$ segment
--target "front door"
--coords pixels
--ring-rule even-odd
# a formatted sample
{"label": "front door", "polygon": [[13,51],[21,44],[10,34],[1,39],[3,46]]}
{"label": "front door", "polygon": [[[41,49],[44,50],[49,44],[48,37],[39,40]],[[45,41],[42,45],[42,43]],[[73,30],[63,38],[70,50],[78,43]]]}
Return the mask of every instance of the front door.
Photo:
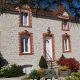
{"label": "front door", "polygon": [[47,61],[53,61],[54,59],[54,39],[53,41],[54,37],[52,33],[51,35],[45,35],[44,38],[44,49],[45,57]]}

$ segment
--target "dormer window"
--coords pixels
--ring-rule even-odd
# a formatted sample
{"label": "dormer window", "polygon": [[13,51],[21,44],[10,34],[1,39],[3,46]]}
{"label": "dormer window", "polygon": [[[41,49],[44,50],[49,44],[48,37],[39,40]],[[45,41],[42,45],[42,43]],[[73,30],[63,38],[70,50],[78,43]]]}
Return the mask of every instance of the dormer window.
{"label": "dormer window", "polygon": [[22,27],[27,27],[31,28],[32,26],[32,17],[31,8],[30,10],[29,6],[25,6],[25,8],[21,7],[23,8],[19,8],[19,14],[20,12],[19,19],[19,26]]}
{"label": "dormer window", "polygon": [[65,31],[69,31],[69,22],[68,24],[67,20],[63,20],[62,23],[62,30]]}

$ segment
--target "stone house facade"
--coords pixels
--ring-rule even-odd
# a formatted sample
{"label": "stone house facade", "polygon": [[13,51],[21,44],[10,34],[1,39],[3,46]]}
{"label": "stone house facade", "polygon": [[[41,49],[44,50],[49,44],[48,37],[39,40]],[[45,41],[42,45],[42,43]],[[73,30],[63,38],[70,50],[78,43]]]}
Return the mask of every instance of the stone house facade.
{"label": "stone house facade", "polygon": [[58,18],[62,18],[59,20],[54,18],[48,17],[50,18],[42,17],[36,17],[32,15],[32,12],[28,5],[26,8],[22,7],[23,8],[16,8],[18,12],[16,14],[10,13],[4,13],[1,15],[0,16],[0,49],[1,53],[3,56],[8,62],[8,63],[12,64],[27,65],[33,69],[35,68],[39,68],[38,64],[39,64],[40,57],[43,55],[44,56],[46,60],[50,60],[54,61],[58,60],[61,56],[63,53],[65,57],[71,57],[77,59],[80,63],[80,28],[80,24],[76,23],[78,24],[68,21],[67,20],[70,16],[66,10],[65,10],[60,14],[57,15]]}

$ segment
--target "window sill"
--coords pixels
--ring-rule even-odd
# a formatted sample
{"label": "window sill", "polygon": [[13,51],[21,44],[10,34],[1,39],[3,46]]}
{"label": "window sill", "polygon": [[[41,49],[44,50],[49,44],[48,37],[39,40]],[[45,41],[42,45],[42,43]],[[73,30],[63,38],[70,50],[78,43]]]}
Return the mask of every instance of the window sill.
{"label": "window sill", "polygon": [[70,53],[72,51],[70,50],[68,51],[63,51],[63,53]]}
{"label": "window sill", "polygon": [[32,28],[32,26],[27,26],[19,25],[19,27],[23,27],[26,28],[24,27]]}
{"label": "window sill", "polygon": [[21,53],[18,55],[32,55],[32,53]]}
{"label": "window sill", "polygon": [[66,29],[62,29],[62,31],[71,31],[69,29],[65,30]]}

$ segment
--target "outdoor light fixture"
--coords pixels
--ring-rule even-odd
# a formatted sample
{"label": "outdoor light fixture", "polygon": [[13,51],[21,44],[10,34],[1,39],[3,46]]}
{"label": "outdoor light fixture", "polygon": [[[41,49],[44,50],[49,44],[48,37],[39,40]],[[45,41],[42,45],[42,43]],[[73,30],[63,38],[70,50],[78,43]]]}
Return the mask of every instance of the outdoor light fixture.
{"label": "outdoor light fixture", "polygon": [[47,30],[48,34],[52,33],[51,32],[50,28],[49,26]]}

